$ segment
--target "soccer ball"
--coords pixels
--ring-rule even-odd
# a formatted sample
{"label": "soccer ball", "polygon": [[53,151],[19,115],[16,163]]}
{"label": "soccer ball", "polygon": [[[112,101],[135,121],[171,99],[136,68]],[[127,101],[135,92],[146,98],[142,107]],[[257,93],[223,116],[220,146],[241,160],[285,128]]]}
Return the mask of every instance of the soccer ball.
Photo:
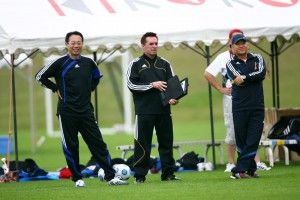
{"label": "soccer ball", "polygon": [[113,164],[113,168],[115,171],[115,177],[119,177],[121,180],[125,180],[129,179],[131,172],[130,168],[128,168],[130,167],[124,164],[115,164],[114,166]]}
{"label": "soccer ball", "polygon": [[100,181],[104,181],[105,179],[104,180],[105,176],[105,173],[103,169],[101,167],[98,172],[98,179],[99,177]]}

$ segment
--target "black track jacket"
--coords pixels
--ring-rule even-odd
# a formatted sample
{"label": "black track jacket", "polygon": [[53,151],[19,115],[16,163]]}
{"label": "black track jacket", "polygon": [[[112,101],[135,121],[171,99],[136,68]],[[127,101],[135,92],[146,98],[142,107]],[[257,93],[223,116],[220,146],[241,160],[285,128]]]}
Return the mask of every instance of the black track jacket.
{"label": "black track jacket", "polygon": [[[66,55],[45,66],[38,72],[36,76],[36,80],[42,85],[50,89],[54,92],[59,91],[63,99],[59,99],[58,106],[58,114],[61,107],[78,113],[84,112],[92,108],[91,101],[91,93],[96,87],[99,82],[100,78],[103,76],[97,67],[96,63],[92,59],[82,56],[78,59],[74,60],[68,55]],[[55,83],[50,80],[51,77],[54,77]]]}
{"label": "black track jacket", "polygon": [[170,114],[170,105],[163,106],[160,91],[152,87],[151,83],[157,81],[166,81],[173,76],[173,72],[170,63],[166,60],[162,58],[157,56],[153,59],[151,59],[145,55],[140,56],[142,57],[137,58],[131,62],[127,72],[127,85],[132,93],[135,106],[135,112],[137,115],[142,114]]}

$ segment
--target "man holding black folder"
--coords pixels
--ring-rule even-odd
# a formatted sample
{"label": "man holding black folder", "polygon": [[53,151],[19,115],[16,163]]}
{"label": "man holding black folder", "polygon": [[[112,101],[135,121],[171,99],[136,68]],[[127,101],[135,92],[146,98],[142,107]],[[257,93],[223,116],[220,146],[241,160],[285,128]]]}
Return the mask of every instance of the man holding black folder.
{"label": "man holding black folder", "polygon": [[157,55],[158,45],[158,38],[155,32],[146,32],[141,39],[141,43],[143,51],[143,55],[135,59],[131,62],[127,72],[127,85],[133,95],[136,117],[136,126],[134,140],[135,149],[134,150],[134,159],[135,183],[143,183],[150,167],[150,159],[153,130],[155,128],[159,145],[158,149],[162,167],[161,181],[165,181],[180,180],[174,175],[175,167],[175,162],[173,156],[173,129],[170,105],[175,105],[179,102],[175,99],[170,99],[167,105],[163,105],[161,93],[167,90],[167,80],[174,76],[170,63]]}

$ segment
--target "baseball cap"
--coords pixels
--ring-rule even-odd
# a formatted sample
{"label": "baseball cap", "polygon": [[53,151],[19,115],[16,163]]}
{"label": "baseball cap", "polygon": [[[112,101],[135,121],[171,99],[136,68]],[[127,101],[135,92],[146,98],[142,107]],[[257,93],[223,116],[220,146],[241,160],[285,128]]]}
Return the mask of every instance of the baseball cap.
{"label": "baseball cap", "polygon": [[231,39],[234,33],[238,33],[243,34],[243,31],[239,29],[232,29],[229,31],[228,38]]}
{"label": "baseball cap", "polygon": [[242,34],[236,34],[238,35],[234,35],[232,38],[232,44],[235,44],[240,41],[243,40],[243,41],[247,41],[246,37]]}

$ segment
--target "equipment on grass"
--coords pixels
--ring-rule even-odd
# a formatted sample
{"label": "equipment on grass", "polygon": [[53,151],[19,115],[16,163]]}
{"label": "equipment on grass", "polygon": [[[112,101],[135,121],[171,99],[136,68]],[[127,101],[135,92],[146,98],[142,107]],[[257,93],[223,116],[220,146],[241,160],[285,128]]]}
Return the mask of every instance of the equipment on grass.
{"label": "equipment on grass", "polygon": [[1,167],[2,167],[4,174],[0,176],[0,183],[3,183],[15,181],[17,180],[17,171],[10,171],[8,166],[6,162],[6,158],[2,158],[1,160],[3,163]]}
{"label": "equipment on grass", "polygon": [[207,171],[212,171],[213,170],[213,166],[211,162],[208,162],[204,163],[204,164],[206,172]]}
{"label": "equipment on grass", "polygon": [[115,177],[119,177],[121,180],[125,180],[129,179],[131,172],[130,168],[128,168],[130,167],[124,164],[115,164],[114,166],[113,164],[113,168],[115,171]]}
{"label": "equipment on grass", "polygon": [[186,170],[196,170],[198,168],[197,165],[199,163],[204,162],[205,159],[201,157],[193,151],[185,153],[179,160],[176,161],[180,164],[181,168],[182,167]]}
{"label": "equipment on grass", "polygon": [[213,170],[213,166],[211,162],[201,162],[197,164],[197,170],[200,171],[212,171]]}

